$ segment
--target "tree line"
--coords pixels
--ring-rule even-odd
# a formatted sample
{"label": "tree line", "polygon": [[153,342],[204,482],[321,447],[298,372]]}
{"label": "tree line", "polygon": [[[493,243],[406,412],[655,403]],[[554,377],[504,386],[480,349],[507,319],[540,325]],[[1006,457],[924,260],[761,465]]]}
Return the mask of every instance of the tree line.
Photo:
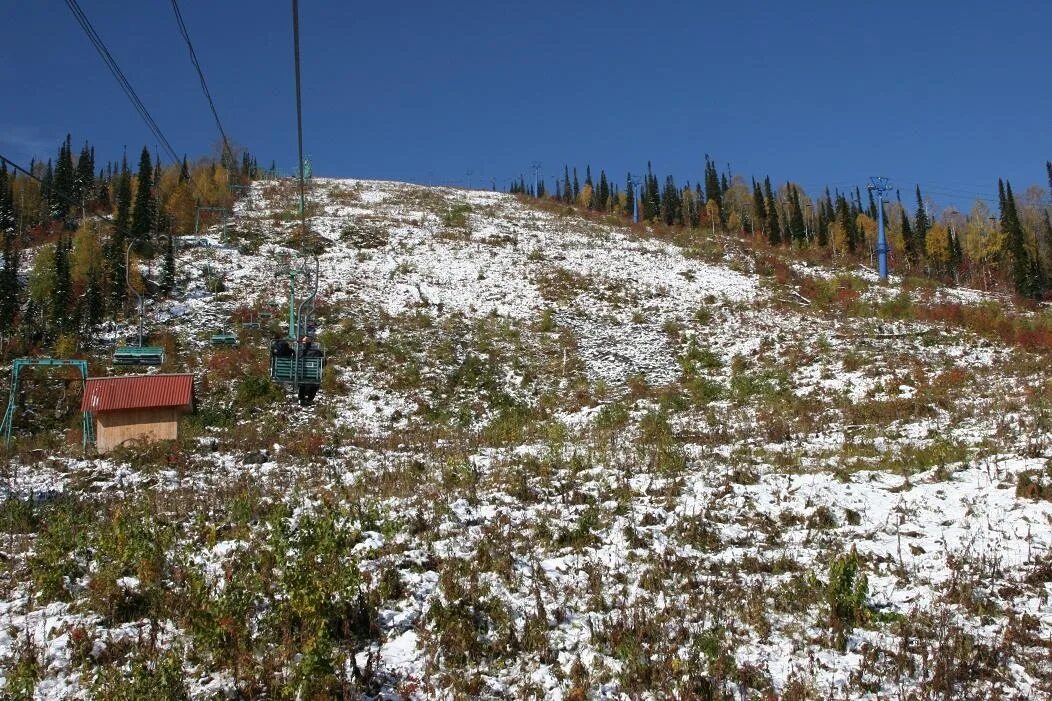
{"label": "tree line", "polygon": [[[826,189],[813,198],[802,187],[790,181],[775,187],[769,178],[747,180],[728,171],[719,173],[713,160],[706,154],[703,179],[679,187],[671,175],[659,179],[650,163],[642,176],[627,175],[622,189],[601,170],[597,180],[588,165],[581,182],[577,168],[566,167],[551,191],[543,180],[530,184],[522,177],[510,184],[510,192],[631,219],[673,227],[719,230],[762,240],[769,246],[807,249],[836,260],[869,261],[875,254],[878,224],[878,206],[871,191]],[[884,205],[885,232],[896,272],[926,276],[987,289],[1002,285],[1027,298],[1038,299],[1052,292],[1052,224],[1049,194],[1052,190],[1052,161],[1046,163],[1050,191],[1034,185],[1018,198],[1009,182],[998,179],[998,217],[984,200],[977,199],[968,214],[949,207],[938,214],[917,185],[914,202],[904,203],[900,192]]]}
{"label": "tree line", "polygon": [[[221,157],[164,164],[144,146],[134,173],[126,158],[97,165],[94,147],[85,142],[74,159],[71,136],[67,135],[53,161],[30,163],[29,176],[0,166],[0,335],[5,341],[5,355],[31,352],[41,346],[61,341],[66,350],[89,338],[106,319],[118,319],[125,311],[128,277],[138,289],[160,297],[170,295],[175,285],[175,237],[193,230],[198,207],[232,207],[236,185],[245,185],[260,174],[255,159],[245,150],[239,155],[225,151]],[[128,272],[125,261],[129,248],[136,260],[162,257],[158,280],[143,280],[135,263]]]}

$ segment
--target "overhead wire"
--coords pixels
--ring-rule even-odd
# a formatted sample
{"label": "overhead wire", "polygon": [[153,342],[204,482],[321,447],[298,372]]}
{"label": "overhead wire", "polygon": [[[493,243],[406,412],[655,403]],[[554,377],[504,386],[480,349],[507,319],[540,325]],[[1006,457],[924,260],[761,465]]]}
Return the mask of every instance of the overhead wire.
{"label": "overhead wire", "polygon": [[298,9],[298,0],[292,0],[293,27],[294,39],[294,55],[296,102],[299,175],[299,183],[301,210],[301,224],[303,233],[306,234],[306,212],[305,193],[302,124],[301,82],[299,28]]}
{"label": "overhead wire", "polygon": [[157,140],[174,162],[180,159],[168,140],[147,109],[90,22],[76,0],[66,0],[67,5],[96,50],[122,89]]}
{"label": "overhead wire", "polygon": [[233,153],[216,108],[215,103],[207,85],[204,75],[184,22],[177,0],[170,0],[180,32],[188,47],[191,60],[199,78],[202,89],[205,95],[221,136],[228,160],[228,164],[232,165]]}

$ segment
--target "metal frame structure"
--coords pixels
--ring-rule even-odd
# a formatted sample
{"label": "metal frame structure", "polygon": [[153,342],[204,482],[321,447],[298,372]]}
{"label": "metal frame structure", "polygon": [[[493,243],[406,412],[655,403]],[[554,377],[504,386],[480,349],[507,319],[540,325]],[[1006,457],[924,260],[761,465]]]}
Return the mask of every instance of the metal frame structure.
{"label": "metal frame structure", "polygon": [[[11,386],[9,399],[0,428],[3,435],[5,448],[11,448],[13,421],[17,405],[17,397],[22,369],[31,366],[56,367],[77,367],[80,371],[82,381],[85,388],[88,372],[88,365],[86,360],[75,360],[44,358],[19,358],[12,362]],[[83,438],[82,443],[85,450],[95,442],[93,419],[91,412],[84,411],[82,417]]]}
{"label": "metal frame structure", "polygon": [[[299,266],[288,265],[287,271],[290,281],[288,333],[286,340],[293,352],[291,356],[283,357],[271,354],[271,381],[297,386],[303,384],[315,385],[320,384],[325,361],[324,349],[319,346],[320,357],[306,355],[307,349],[300,340],[309,334],[311,319],[318,290],[319,276],[319,261],[315,256],[313,274],[309,267],[308,259],[304,259]],[[298,277],[305,278],[308,285],[312,285],[311,293],[296,305],[296,281]]]}
{"label": "metal frame structure", "polygon": [[215,211],[223,214],[221,241],[225,244],[227,241],[227,234],[230,208],[222,207],[209,207],[197,206],[195,209],[195,215],[194,236],[199,237],[200,221],[200,214],[202,211],[207,212]]}
{"label": "metal frame structure", "polygon": [[130,251],[133,244],[129,243],[126,252],[126,263],[125,267],[127,288],[138,298],[139,321],[138,326],[138,342],[136,347],[126,346],[115,349],[112,358],[112,362],[117,365],[139,365],[156,366],[164,363],[164,348],[157,346],[143,347],[143,334],[144,298],[130,283]]}

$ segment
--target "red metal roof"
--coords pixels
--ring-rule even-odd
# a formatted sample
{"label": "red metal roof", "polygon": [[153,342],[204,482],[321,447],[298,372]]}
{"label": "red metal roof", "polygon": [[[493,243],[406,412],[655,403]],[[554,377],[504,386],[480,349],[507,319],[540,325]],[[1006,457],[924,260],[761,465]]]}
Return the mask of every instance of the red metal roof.
{"label": "red metal roof", "polygon": [[192,406],[192,384],[193,376],[189,374],[155,374],[149,375],[88,378],[86,383],[82,401],[81,411],[100,412],[137,409]]}

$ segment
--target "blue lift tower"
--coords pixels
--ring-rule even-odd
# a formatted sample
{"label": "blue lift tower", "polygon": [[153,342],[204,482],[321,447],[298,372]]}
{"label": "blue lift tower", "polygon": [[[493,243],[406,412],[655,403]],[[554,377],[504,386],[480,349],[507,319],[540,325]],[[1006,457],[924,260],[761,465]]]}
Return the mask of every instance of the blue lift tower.
{"label": "blue lift tower", "polygon": [[884,194],[892,189],[888,183],[888,177],[871,177],[871,183],[866,188],[876,194],[877,200],[878,228],[878,238],[876,250],[878,256],[879,274],[881,280],[886,282],[888,274],[887,256],[888,248],[885,232],[883,202]]}

